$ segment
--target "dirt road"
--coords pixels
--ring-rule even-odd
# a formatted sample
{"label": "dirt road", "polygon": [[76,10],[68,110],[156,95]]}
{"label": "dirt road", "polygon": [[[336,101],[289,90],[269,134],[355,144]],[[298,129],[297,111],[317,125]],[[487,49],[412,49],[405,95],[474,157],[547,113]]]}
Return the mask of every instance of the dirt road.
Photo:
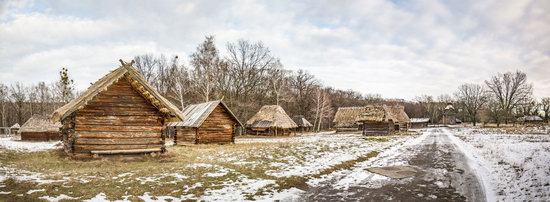
{"label": "dirt road", "polygon": [[[400,201],[485,201],[485,195],[475,175],[468,166],[464,155],[450,139],[450,133],[445,133],[446,128],[434,128],[424,131],[422,135],[413,140],[386,150],[375,159],[358,164],[353,169],[334,173],[323,179],[312,183],[302,199],[308,201],[385,201],[389,200]],[[393,179],[369,172],[365,169],[372,167],[382,167],[384,166],[411,166],[419,171],[411,177],[400,179]]]}

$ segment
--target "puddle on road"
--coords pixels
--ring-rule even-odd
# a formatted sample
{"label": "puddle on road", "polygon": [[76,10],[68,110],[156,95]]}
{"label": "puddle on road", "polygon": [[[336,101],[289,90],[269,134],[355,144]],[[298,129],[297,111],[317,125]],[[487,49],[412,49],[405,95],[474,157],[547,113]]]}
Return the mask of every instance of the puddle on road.
{"label": "puddle on road", "polygon": [[381,175],[391,178],[396,179],[401,179],[415,176],[417,173],[422,172],[418,168],[410,166],[389,166],[387,167],[371,167],[366,169],[367,171]]}

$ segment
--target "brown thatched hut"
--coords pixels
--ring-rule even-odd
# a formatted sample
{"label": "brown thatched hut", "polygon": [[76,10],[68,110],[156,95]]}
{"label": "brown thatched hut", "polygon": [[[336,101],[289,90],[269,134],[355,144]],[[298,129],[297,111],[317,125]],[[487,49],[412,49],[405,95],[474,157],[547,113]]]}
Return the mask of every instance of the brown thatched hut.
{"label": "brown thatched hut", "polygon": [[21,126],[19,132],[21,136],[21,140],[36,141],[41,141],[60,140],[61,138],[59,131],[61,124],[58,122],[54,124],[49,116],[35,114]]}
{"label": "brown thatched hut", "polygon": [[78,97],[53,113],[53,121],[61,121],[62,125],[61,130],[65,151],[76,157],[88,157],[94,154],[139,154],[165,151],[163,130],[168,122],[183,120],[183,115],[179,109],[158,93],[132,65],[121,61],[122,65],[97,81]]}
{"label": "brown thatched hut", "polygon": [[174,137],[174,144],[204,144],[215,143],[219,144],[228,143],[234,143],[235,134],[237,127],[244,127],[238,119],[227,106],[223,101],[211,101],[203,103],[188,106],[183,111],[183,113],[185,120],[181,122],[177,122],[169,123],[169,126],[172,126],[176,128],[176,133]]}
{"label": "brown thatched hut", "polygon": [[392,106],[382,105],[367,105],[364,109],[365,112],[359,117],[355,120],[363,124],[363,135],[386,135],[391,134],[397,131],[405,131],[408,129],[409,119],[407,115],[404,111],[404,107],[396,105]]}
{"label": "brown thatched hut", "polygon": [[250,134],[263,135],[290,135],[292,131],[290,130],[297,128],[298,126],[287,114],[281,106],[275,105],[266,105],[261,108],[255,115],[246,122],[246,126]]}
{"label": "brown thatched hut", "polygon": [[366,112],[366,108],[364,107],[339,107],[336,113],[333,121],[337,132],[361,131],[363,125],[359,122],[357,120],[362,114]]}
{"label": "brown thatched hut", "polygon": [[414,129],[427,128],[430,120],[430,118],[410,118],[410,128]]}
{"label": "brown thatched hut", "polygon": [[308,132],[312,130],[313,126],[303,115],[298,115],[293,117],[293,121],[297,124],[298,128],[296,130],[300,132]]}

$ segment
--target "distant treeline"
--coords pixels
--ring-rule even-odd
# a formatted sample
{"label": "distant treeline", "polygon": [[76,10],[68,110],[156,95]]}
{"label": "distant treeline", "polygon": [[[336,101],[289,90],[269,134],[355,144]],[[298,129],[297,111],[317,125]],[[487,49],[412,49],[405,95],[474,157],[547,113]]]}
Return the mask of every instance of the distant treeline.
{"label": "distant treeline", "polygon": [[[281,105],[290,116],[303,115],[319,130],[330,128],[335,113],[338,107],[359,106],[376,103],[403,104],[409,117],[431,117],[433,124],[438,122],[447,103],[453,103],[458,112],[458,117],[464,121],[505,123],[510,122],[523,115],[538,115],[542,111],[546,112],[546,121],[550,105],[550,98],[544,98],[538,101],[532,97],[532,85],[527,83],[526,74],[521,72],[498,74],[482,84],[462,84],[453,95],[442,95],[435,98],[428,95],[417,96],[413,101],[383,99],[379,94],[364,94],[351,90],[340,90],[325,85],[313,75],[303,70],[292,71],[287,69],[280,60],[261,42],[242,40],[226,44],[226,55],[220,55],[213,36],[208,36],[189,57],[189,64],[184,64],[178,56],[172,56],[145,54],[134,57],[134,65],[153,86],[164,96],[181,108],[188,105],[207,101],[223,99],[243,122],[249,118],[263,105]],[[32,114],[50,114],[57,108],[75,97],[73,83],[66,68],[61,68],[59,81],[48,84],[41,82],[35,85],[25,86],[20,82],[7,86],[0,83],[0,100],[1,126],[5,127],[17,123],[23,124]]]}

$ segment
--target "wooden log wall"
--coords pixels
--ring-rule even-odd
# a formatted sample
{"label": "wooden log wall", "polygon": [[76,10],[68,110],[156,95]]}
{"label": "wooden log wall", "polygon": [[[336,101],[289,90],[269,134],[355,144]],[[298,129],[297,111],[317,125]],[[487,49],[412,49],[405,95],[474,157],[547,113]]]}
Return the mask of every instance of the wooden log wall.
{"label": "wooden log wall", "polygon": [[371,136],[382,135],[388,135],[394,132],[394,126],[393,122],[364,122],[363,127],[363,135]]}
{"label": "wooden log wall", "polygon": [[108,150],[149,149],[158,148],[164,149],[164,144],[161,133],[163,126],[163,114],[137,91],[134,88],[126,78],[122,78],[117,82],[88,102],[85,107],[77,111],[74,120],[74,125],[75,135],[73,145],[74,153],[90,153],[91,151]]}
{"label": "wooden log wall", "polygon": [[61,137],[59,132],[22,132],[21,135],[21,140],[28,141],[46,141],[57,140],[61,140]]}
{"label": "wooden log wall", "polygon": [[234,126],[238,124],[231,116],[228,111],[224,109],[221,105],[218,105],[198,129],[197,134],[197,143],[201,144],[218,143],[234,143]]}
{"label": "wooden log wall", "polygon": [[196,139],[197,128],[177,128],[176,131],[176,136],[175,138],[176,142],[174,143],[179,144],[197,144]]}

